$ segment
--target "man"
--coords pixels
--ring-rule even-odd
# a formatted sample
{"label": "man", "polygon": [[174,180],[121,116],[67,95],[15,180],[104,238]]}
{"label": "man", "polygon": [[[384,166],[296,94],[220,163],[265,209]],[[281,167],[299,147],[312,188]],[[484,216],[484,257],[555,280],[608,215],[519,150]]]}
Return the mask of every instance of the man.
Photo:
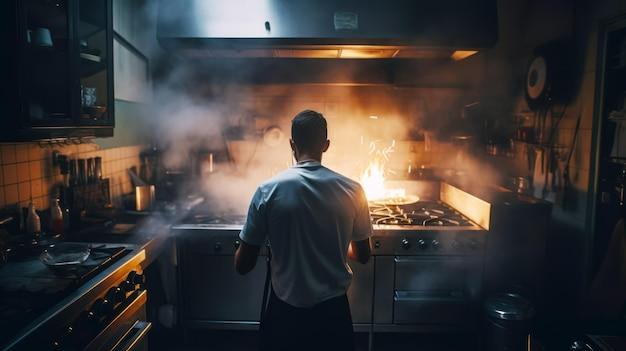
{"label": "man", "polygon": [[322,154],[330,147],[327,138],[327,123],[322,114],[308,109],[296,115],[292,121],[290,144],[297,164],[259,186],[251,202],[246,222],[240,235],[241,245],[235,254],[235,268],[241,274],[245,274],[254,268],[261,247],[268,238],[272,250],[271,272],[271,291],[268,306],[261,324],[261,350],[339,350],[346,351],[354,349],[353,329],[346,292],[351,280],[352,273],[347,263],[347,256],[364,264],[369,260],[372,229],[367,201],[362,187],[357,183],[321,165]]}

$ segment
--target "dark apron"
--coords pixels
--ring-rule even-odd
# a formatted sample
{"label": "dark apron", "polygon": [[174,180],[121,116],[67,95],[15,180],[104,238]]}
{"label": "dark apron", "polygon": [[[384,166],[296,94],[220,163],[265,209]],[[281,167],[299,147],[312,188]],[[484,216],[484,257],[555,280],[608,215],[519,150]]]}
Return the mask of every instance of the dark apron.
{"label": "dark apron", "polygon": [[322,302],[312,308],[301,308],[292,306],[279,299],[274,293],[271,282],[271,252],[268,248],[266,263],[267,269],[260,316],[260,351],[324,350],[325,351],[334,350],[349,351],[354,350],[354,338],[349,303],[345,294]]}

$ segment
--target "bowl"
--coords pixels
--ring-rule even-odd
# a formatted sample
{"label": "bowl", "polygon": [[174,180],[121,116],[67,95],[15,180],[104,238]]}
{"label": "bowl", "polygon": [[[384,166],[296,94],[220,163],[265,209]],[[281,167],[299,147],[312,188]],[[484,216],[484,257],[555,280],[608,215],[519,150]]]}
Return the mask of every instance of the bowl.
{"label": "bowl", "polygon": [[48,246],[41,254],[40,257],[41,262],[50,267],[66,267],[79,265],[86,261],[90,254],[90,248],[87,244],[73,243],[57,243]]}

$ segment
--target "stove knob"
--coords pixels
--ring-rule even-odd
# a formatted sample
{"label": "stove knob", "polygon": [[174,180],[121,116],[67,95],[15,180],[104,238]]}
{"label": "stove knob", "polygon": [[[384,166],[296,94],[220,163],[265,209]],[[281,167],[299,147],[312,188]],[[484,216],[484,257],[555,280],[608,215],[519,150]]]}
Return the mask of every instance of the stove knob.
{"label": "stove knob", "polygon": [[146,281],[145,276],[145,274],[136,274],[134,277],[132,282],[135,284],[142,286],[144,286]]}
{"label": "stove knob", "polygon": [[437,250],[440,249],[440,242],[438,240],[434,239],[433,239],[431,243],[432,247]]}
{"label": "stove knob", "polygon": [[51,342],[51,349],[54,350],[63,350],[63,343],[59,340],[55,340]]}
{"label": "stove knob", "polygon": [[105,297],[108,301],[110,301],[114,304],[116,304],[122,302],[125,297],[125,293],[123,292],[121,288],[118,287],[114,288],[110,288]]}
{"label": "stove knob", "polygon": [[65,345],[71,343],[71,338],[73,337],[72,332],[72,327],[67,327],[65,332],[59,337],[53,340],[50,345],[51,346],[51,350],[65,350],[67,345]]}
{"label": "stove knob", "polygon": [[89,311],[88,311],[85,318],[86,318],[86,323],[89,327],[93,328],[98,326],[100,322],[99,318],[94,310],[93,309]]}
{"label": "stove knob", "polygon": [[145,283],[145,276],[144,274],[140,274],[135,271],[132,271],[128,274],[127,278],[125,282],[129,290],[126,291],[132,291],[136,290],[137,286],[138,285],[143,286]]}
{"label": "stove knob", "polygon": [[133,283],[131,281],[127,280],[125,280],[119,285],[119,289],[125,294],[129,292],[130,292],[134,291],[135,287]]}
{"label": "stove knob", "polygon": [[374,243],[374,248],[379,249],[381,246],[381,244],[379,240],[376,240]]}
{"label": "stove knob", "polygon": [[111,301],[105,298],[106,299],[103,299],[99,306],[98,313],[100,316],[107,317],[111,315],[113,313],[114,309],[114,303]]}
{"label": "stove knob", "polygon": [[411,246],[409,241],[407,240],[409,239],[404,238],[403,240],[402,238],[401,244],[402,248],[406,250],[410,249]]}
{"label": "stove knob", "polygon": [[102,299],[100,298],[95,301],[92,306],[91,311],[94,315],[94,317],[103,316],[103,309],[102,307],[104,299]]}
{"label": "stove knob", "polygon": [[216,242],[214,245],[214,251],[216,252],[220,252],[222,250],[222,246],[221,242]]}
{"label": "stove knob", "polygon": [[419,248],[423,250],[427,248],[427,246],[428,246],[426,241],[422,239],[420,239],[419,238],[418,243]]}
{"label": "stove knob", "polygon": [[234,244],[234,248],[237,249],[239,248],[240,244],[240,240],[235,240],[233,246]]}

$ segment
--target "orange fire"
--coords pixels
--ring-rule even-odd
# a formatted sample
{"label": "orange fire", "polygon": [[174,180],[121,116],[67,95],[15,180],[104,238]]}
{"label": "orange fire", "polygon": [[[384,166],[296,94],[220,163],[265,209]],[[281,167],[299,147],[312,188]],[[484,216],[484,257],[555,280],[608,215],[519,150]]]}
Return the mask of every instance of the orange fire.
{"label": "orange fire", "polygon": [[379,149],[375,142],[370,143],[370,153],[371,159],[368,165],[362,173],[360,177],[360,182],[365,192],[367,198],[369,202],[383,201],[405,197],[405,189],[401,188],[387,188],[385,180],[385,164],[388,160],[388,156],[394,149],[395,145],[395,141],[388,147],[383,149]]}

